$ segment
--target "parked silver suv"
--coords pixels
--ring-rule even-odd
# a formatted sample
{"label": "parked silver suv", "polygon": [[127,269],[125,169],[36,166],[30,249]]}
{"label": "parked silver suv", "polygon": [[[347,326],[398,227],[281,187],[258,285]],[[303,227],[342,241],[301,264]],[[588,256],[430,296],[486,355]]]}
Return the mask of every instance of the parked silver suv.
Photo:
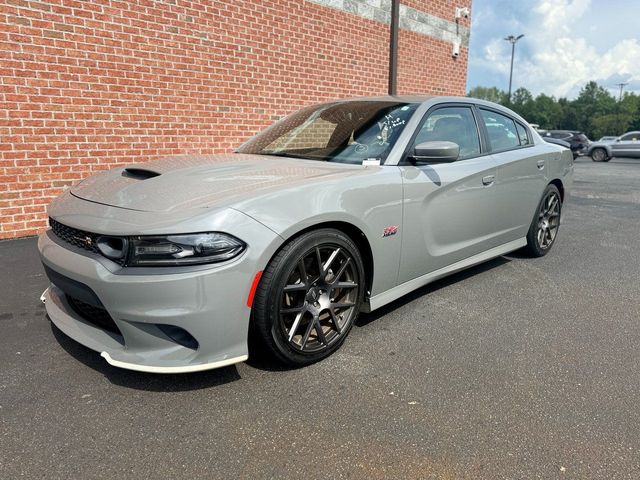
{"label": "parked silver suv", "polygon": [[591,157],[594,162],[607,162],[614,157],[640,157],[640,131],[632,131],[624,134],[611,141],[599,141],[591,144],[587,151],[587,155]]}

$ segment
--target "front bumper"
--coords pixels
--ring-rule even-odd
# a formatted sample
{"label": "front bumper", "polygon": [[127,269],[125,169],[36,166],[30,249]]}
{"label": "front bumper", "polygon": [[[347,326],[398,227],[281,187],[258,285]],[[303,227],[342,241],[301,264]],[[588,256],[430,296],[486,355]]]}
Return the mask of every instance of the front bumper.
{"label": "front bumper", "polygon": [[[51,321],[65,334],[82,344],[100,353],[107,362],[117,367],[153,373],[177,373],[197,371],[220,367],[248,359],[247,338],[250,314],[247,299],[255,273],[262,269],[279,243],[279,237],[265,227],[246,217],[251,228],[250,247],[238,258],[226,263],[197,269],[163,268],[141,270],[122,268],[98,255],[84,251],[60,241],[50,230],[41,235],[38,244],[41,257],[52,282],[42,298]],[[73,285],[81,284],[94,294],[117,327],[115,332],[101,327],[70,304],[67,280]],[[189,348],[172,339],[159,326],[176,326],[189,333],[197,342],[197,348]],[[245,239],[249,232],[241,232]]]}
{"label": "front bumper", "polygon": [[[150,373],[183,373],[194,372],[218,368],[241,362],[249,359],[247,353],[237,355],[232,352],[218,360],[201,363],[197,360],[197,355],[182,346],[182,355],[171,355],[172,351],[176,350],[176,346],[170,344],[162,345],[157,342],[144,342],[143,349],[136,354],[131,351],[125,351],[125,344],[120,336],[111,334],[107,331],[93,325],[77,314],[69,304],[64,293],[53,284],[41,295],[41,300],[45,303],[47,312],[53,323],[66,335],[84,345],[98,352],[110,364],[120,368]],[[156,348],[150,343],[156,343]]]}

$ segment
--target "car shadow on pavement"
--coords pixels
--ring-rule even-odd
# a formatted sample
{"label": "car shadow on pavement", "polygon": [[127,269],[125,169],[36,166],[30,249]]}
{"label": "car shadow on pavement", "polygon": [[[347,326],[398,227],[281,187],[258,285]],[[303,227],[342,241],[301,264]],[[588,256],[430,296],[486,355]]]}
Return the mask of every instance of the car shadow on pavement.
{"label": "car shadow on pavement", "polygon": [[[368,314],[361,313],[355,323],[355,327],[365,327],[398,308],[422,296],[471,277],[508,263],[512,260],[507,257],[499,257],[446,277],[418,289]],[[256,341],[251,341],[255,336],[250,335],[249,348],[249,360],[246,362],[251,366],[260,370],[273,371],[282,371],[293,370],[300,367],[293,367],[285,366],[273,360]],[[520,258],[519,255],[526,255],[513,252],[508,257]]]}
{"label": "car shadow on pavement", "polygon": [[[202,372],[182,374],[153,374],[122,369],[111,366],[94,351],[87,348],[65,335],[51,322],[51,328],[54,336],[60,345],[75,359],[105,376],[111,383],[128,388],[150,391],[165,392],[197,390],[225,384],[242,379],[235,365]],[[511,261],[507,256],[494,259],[441,279],[418,289],[369,314],[361,314],[355,323],[355,327],[364,327],[400,307],[422,296],[505,264]],[[296,369],[296,367],[285,366],[272,359],[255,340],[255,335],[249,335],[249,359],[246,363],[255,369],[267,371],[287,371]],[[509,257],[520,258],[518,254],[510,253]]]}
{"label": "car shadow on pavement", "polygon": [[[419,288],[380,308],[368,314],[360,314],[355,323],[355,327],[363,327],[367,326],[376,320],[386,315],[400,307],[417,299],[425,295],[492,269],[508,263],[511,261],[508,257],[499,257],[448,276],[429,284]],[[519,258],[514,253],[509,253],[509,257]]]}
{"label": "car shadow on pavement", "polygon": [[249,357],[246,363],[253,368],[260,370],[274,372],[283,372],[297,369],[302,367],[286,365],[277,360],[268,352],[266,348],[261,342],[258,335],[253,330],[253,326],[251,323],[249,328],[248,345]]}
{"label": "car shadow on pavement", "polygon": [[133,389],[157,392],[169,392],[188,391],[209,388],[233,382],[241,378],[235,365],[201,372],[178,374],[155,374],[122,369],[111,366],[96,352],[87,348],[70,338],[57,328],[54,324],[50,322],[52,333],[62,348],[75,359],[103,375],[113,384]]}

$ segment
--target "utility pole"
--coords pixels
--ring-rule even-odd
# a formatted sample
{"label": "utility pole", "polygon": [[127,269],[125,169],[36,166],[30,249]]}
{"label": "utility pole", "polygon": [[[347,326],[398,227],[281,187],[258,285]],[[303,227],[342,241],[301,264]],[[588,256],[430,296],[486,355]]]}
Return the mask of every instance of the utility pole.
{"label": "utility pole", "polygon": [[524,37],[524,34],[521,34],[517,36],[511,35],[503,39],[511,43],[512,50],[511,55],[511,62],[509,82],[508,99],[509,103],[511,103],[512,84],[513,70],[514,61],[515,47],[516,43],[522,38]]}
{"label": "utility pole", "polygon": [[628,82],[622,82],[615,85],[619,87],[619,102],[621,102],[623,93],[623,89],[627,84],[628,86]]}
{"label": "utility pole", "polygon": [[397,91],[397,71],[398,49],[399,12],[399,6],[400,0],[392,0],[391,10],[390,33],[389,56],[389,74],[388,95],[396,95]]}
{"label": "utility pole", "polygon": [[623,93],[623,88],[629,83],[627,82],[620,82],[622,83],[617,83],[616,86],[619,87],[619,98],[616,111],[617,134],[622,135],[622,131],[620,120],[620,112],[621,104]]}

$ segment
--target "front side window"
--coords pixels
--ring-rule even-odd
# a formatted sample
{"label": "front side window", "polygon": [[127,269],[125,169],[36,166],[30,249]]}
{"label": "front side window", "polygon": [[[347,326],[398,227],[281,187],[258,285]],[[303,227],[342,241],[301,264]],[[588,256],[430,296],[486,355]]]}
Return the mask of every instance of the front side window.
{"label": "front side window", "polygon": [[480,154],[480,142],[476,123],[472,112],[469,107],[442,107],[429,114],[414,141],[414,146],[424,142],[433,141],[449,141],[457,144],[460,148],[460,158],[463,159]]}
{"label": "front side window", "polygon": [[515,123],[512,119],[504,115],[491,111],[481,109],[482,117],[488,132],[491,148],[494,151],[501,151],[519,147],[520,143]]}
{"label": "front side window", "polygon": [[638,141],[638,138],[640,138],[640,134],[634,133],[630,134],[628,134],[621,137],[621,141]]}
{"label": "front side window", "polygon": [[360,164],[365,160],[378,160],[383,164],[409,119],[413,114],[418,104],[389,101],[347,101],[327,104],[305,108],[286,117],[249,140],[238,149],[238,153],[267,155],[355,164]]}

